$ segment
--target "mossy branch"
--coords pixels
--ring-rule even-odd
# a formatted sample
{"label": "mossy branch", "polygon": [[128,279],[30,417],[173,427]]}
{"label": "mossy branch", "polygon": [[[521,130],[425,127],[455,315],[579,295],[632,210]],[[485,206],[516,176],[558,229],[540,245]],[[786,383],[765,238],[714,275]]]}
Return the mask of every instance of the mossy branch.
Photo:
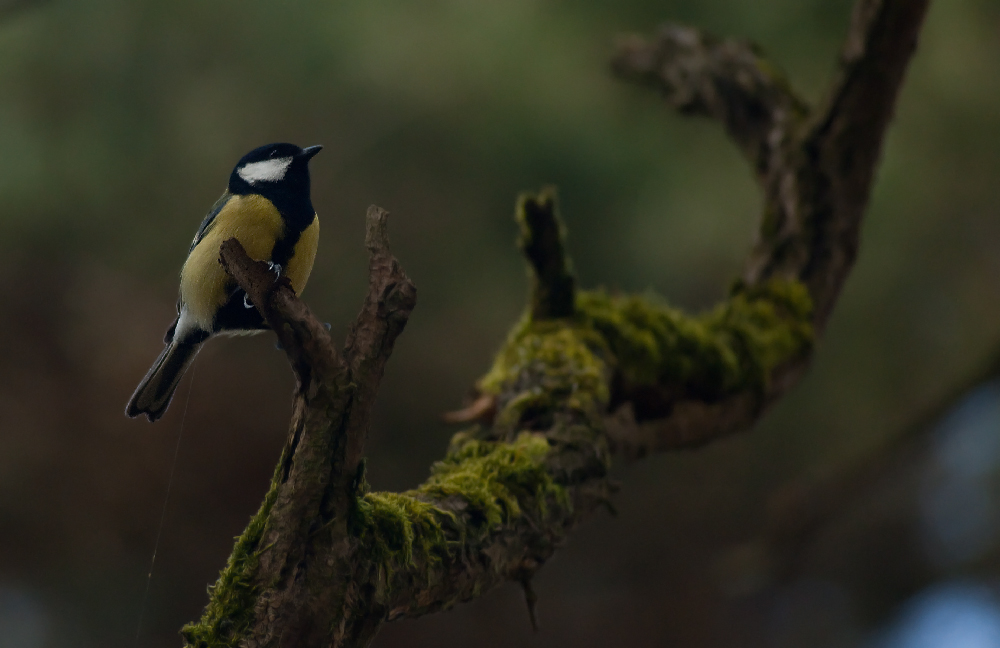
{"label": "mossy branch", "polygon": [[[861,223],[885,131],[928,4],[927,0],[857,0],[837,74],[820,109],[810,109],[793,92],[778,68],[763,58],[760,48],[744,42],[714,39],[690,28],[667,26],[651,42],[633,35],[622,40],[612,66],[621,77],[658,87],[679,110],[719,118],[753,165],[763,193],[762,219],[757,241],[734,293],[759,290],[776,281],[803,284],[811,304],[809,320],[816,336],[824,330],[835,302],[857,255]],[[747,428],[768,406],[782,396],[806,369],[811,355],[807,352],[775,365],[764,390],[756,396],[745,392],[716,401],[686,398],[670,386],[640,387],[637,393],[627,384],[620,400],[626,408],[609,420],[622,445],[635,455],[668,448],[696,446]],[[631,403],[649,399],[669,415],[653,424],[643,425],[642,407],[632,416]]]}
{"label": "mossy branch", "polygon": [[926,0],[858,0],[841,71],[822,110],[810,111],[791,91],[786,80],[750,45],[708,38],[688,28],[665,28],[654,43],[630,39],[615,64],[621,74],[660,86],[677,108],[718,118],[751,161],[764,192],[764,207],[759,239],[743,275],[724,302],[704,315],[689,316],[653,298],[576,290],[552,191],[518,200],[519,242],[533,275],[530,305],[478,385],[480,399],[454,420],[481,422],[455,435],[447,454],[423,484],[405,493],[368,493],[362,455],[371,409],[388,356],[415,303],[415,290],[387,249],[385,212],[368,211],[369,293],[342,353],[337,353],[325,331],[287,286],[228,242],[221,252],[227,267],[280,337],[298,379],[289,438],[263,505],[239,541],[212,594],[202,621],[184,628],[184,638],[192,646],[366,646],[385,621],[447,609],[507,581],[526,584],[580,520],[609,501],[613,488],[606,475],[614,451],[632,455],[698,445],[747,428],[801,376],[855,256],[860,222],[884,132],[926,5]]}
{"label": "mossy branch", "polygon": [[635,35],[622,38],[611,67],[620,77],[658,88],[672,105],[685,113],[709,116],[724,122],[728,133],[751,162],[764,194],[763,216],[757,244],[746,265],[743,280],[753,286],[776,276],[799,279],[806,285],[814,304],[813,323],[822,331],[857,253],[860,225],[885,133],[929,0],[857,0],[836,76],[818,110],[809,108],[794,92],[780,69],[763,57],[760,47],[743,41],[717,39],[692,28],[667,25],[651,41]]}
{"label": "mossy branch", "polygon": [[277,278],[266,263],[252,260],[236,239],[227,240],[220,250],[220,262],[242,288],[281,341],[297,379],[289,436],[264,504],[238,542],[229,563],[211,593],[211,600],[201,621],[185,627],[183,634],[188,644],[198,646],[230,646],[245,641],[265,645],[312,644],[327,636],[326,629],[314,626],[321,609],[335,609],[345,590],[331,591],[326,585],[350,568],[346,546],[329,544],[330,536],[344,537],[364,485],[362,454],[374,399],[387,359],[415,304],[415,289],[387,248],[386,212],[373,206],[367,213],[370,284],[364,307],[354,322],[344,352],[338,354],[325,327],[296,296],[287,280]]}

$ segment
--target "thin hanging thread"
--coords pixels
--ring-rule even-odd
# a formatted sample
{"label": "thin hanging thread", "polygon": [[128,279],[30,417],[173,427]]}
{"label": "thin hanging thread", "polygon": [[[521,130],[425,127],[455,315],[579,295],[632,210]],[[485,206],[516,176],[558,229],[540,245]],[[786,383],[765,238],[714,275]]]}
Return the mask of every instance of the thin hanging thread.
{"label": "thin hanging thread", "polygon": [[145,589],[142,599],[137,627],[135,644],[138,648],[141,634],[143,618],[152,580],[156,557],[165,523],[165,518],[173,483],[187,415],[197,365],[196,361],[192,365],[186,399],[176,443],[164,501],[157,532]]}

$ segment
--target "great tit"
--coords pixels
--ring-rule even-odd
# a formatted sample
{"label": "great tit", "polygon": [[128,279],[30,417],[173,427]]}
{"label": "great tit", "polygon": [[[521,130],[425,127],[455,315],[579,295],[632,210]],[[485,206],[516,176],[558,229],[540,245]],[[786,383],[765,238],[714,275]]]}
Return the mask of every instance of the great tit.
{"label": "great tit", "polygon": [[137,388],[127,406],[126,413],[131,418],[144,413],[150,421],[156,421],[165,412],[184,373],[205,341],[215,335],[254,334],[267,328],[263,318],[219,263],[220,247],[225,240],[236,237],[253,259],[270,262],[274,271],[288,278],[296,294],[302,293],[312,269],[318,244],[319,222],[311,202],[308,162],[323,147],[313,146],[303,149],[289,143],[277,143],[256,148],[240,159],[230,176],[227,189],[204,218],[194,238],[181,271],[177,316],[165,335],[165,347]]}

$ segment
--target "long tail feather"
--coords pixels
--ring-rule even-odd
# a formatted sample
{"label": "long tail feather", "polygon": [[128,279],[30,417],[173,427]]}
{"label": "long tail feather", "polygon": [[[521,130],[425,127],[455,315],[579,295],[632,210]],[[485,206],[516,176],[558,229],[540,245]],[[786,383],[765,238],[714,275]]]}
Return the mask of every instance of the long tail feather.
{"label": "long tail feather", "polygon": [[156,421],[164,414],[183,375],[200,349],[202,343],[182,342],[174,339],[163,350],[137,388],[126,408],[126,415],[133,418],[145,413],[149,421]]}

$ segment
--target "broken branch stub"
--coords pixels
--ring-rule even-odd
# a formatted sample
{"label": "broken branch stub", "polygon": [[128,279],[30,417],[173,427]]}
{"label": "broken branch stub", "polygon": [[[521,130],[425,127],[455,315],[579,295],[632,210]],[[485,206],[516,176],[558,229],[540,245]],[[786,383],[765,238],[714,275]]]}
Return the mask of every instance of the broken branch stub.
{"label": "broken branch stub", "polygon": [[518,246],[529,262],[531,270],[531,315],[534,320],[558,319],[571,316],[575,311],[576,281],[571,270],[571,263],[564,247],[565,229],[558,215],[555,189],[547,188],[536,194],[526,193],[519,197],[516,209],[516,219],[520,226]]}

